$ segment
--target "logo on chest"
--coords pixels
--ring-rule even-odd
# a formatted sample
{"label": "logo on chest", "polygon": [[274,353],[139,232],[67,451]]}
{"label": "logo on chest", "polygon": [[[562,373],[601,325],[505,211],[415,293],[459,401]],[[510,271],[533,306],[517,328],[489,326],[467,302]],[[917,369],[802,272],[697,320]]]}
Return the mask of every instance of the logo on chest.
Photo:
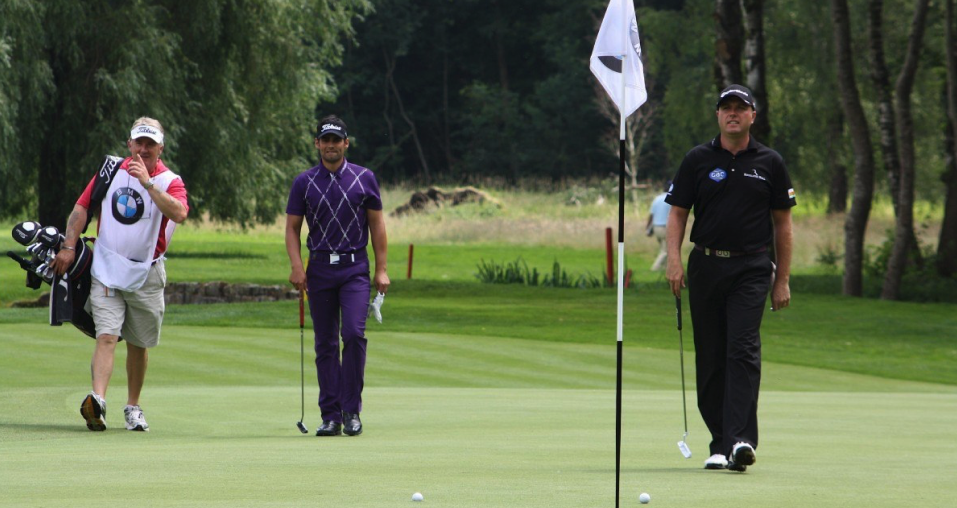
{"label": "logo on chest", "polygon": [[709,178],[716,182],[720,182],[727,178],[727,173],[724,169],[720,168],[716,168],[709,173]]}
{"label": "logo on chest", "polygon": [[766,178],[757,173],[757,169],[752,169],[752,173],[744,173],[743,176],[756,179],[763,181],[766,181]]}
{"label": "logo on chest", "polygon": [[112,214],[115,220],[125,225],[131,225],[137,222],[144,214],[144,201],[141,195],[131,188],[125,187],[117,190],[113,195],[111,201]]}

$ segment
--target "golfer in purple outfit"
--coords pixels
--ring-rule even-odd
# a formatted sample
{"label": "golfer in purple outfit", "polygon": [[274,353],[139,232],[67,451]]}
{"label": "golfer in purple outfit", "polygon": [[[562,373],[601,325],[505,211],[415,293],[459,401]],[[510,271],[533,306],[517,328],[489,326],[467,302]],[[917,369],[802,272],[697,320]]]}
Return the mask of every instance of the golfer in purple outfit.
{"label": "golfer in purple outfit", "polygon": [[[345,123],[336,116],[328,116],[319,121],[315,143],[320,155],[320,164],[298,175],[293,183],[288,200],[285,242],[291,265],[290,281],[297,289],[307,291],[315,336],[315,352],[322,422],[316,436],[357,435],[363,431],[360,417],[367,341],[365,331],[370,295],[369,262],[366,247],[371,237],[375,261],[374,284],[378,292],[386,293],[390,284],[387,272],[387,238],[378,183],[371,170],[346,161],[345,154],[349,144]],[[301,230],[304,219],[308,226],[307,246],[309,253],[308,272],[304,267],[301,255]],[[340,334],[343,346],[340,362]]]}

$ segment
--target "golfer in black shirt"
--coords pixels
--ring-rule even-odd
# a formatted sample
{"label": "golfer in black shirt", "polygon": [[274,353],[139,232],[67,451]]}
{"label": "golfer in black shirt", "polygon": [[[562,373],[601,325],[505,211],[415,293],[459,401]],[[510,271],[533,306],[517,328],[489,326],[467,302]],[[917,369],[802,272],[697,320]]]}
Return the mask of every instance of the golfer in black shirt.
{"label": "golfer in black shirt", "polygon": [[[790,304],[789,276],[792,247],[791,207],[795,205],[794,192],[782,157],[750,136],[749,130],[757,115],[751,90],[735,84],[721,92],[715,108],[720,134],[711,141],[695,147],[685,156],[665,201],[672,205],[667,228],[668,261],[667,276],[673,294],[679,298],[686,281],[680,253],[690,210],[694,209],[695,218],[690,237],[695,246],[688,259],[688,286],[695,345],[698,407],[712,435],[706,468],[742,471],[754,463],[758,440],[757,407],[761,368],[760,326],[770,288],[772,310],[782,310]],[[767,252],[773,240],[777,269]]]}

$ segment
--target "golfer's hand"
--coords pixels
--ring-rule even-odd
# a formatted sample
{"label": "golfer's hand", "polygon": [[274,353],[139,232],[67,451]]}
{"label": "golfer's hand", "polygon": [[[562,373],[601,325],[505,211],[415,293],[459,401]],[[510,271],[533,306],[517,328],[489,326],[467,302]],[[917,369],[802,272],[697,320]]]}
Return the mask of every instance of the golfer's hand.
{"label": "golfer's hand", "polygon": [[390,285],[390,279],[385,271],[376,271],[374,278],[374,282],[377,292],[381,293],[386,294]]}
{"label": "golfer's hand", "polygon": [[297,268],[299,267],[293,269],[289,278],[290,283],[299,291],[306,291],[306,276],[305,271],[301,268]]}
{"label": "golfer's hand", "polygon": [[666,277],[669,283],[672,293],[677,297],[681,297],[681,289],[685,287],[684,270],[680,260],[672,261],[670,255],[668,265],[666,272]]}
{"label": "golfer's hand", "polygon": [[790,295],[789,284],[785,281],[775,281],[772,291],[772,310],[777,311],[788,307],[790,302]]}
{"label": "golfer's hand", "polygon": [[54,270],[57,275],[63,275],[73,263],[75,258],[75,251],[66,249],[61,249],[58,253],[52,265]]}
{"label": "golfer's hand", "polygon": [[138,180],[144,187],[148,182],[150,177],[148,171],[139,154],[134,154],[128,168],[130,175]]}

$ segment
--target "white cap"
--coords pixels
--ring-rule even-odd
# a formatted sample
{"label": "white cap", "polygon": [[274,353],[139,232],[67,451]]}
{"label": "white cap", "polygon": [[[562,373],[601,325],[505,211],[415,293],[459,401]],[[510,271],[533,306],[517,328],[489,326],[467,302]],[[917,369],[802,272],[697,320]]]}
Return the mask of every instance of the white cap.
{"label": "white cap", "polygon": [[130,134],[130,139],[135,140],[142,137],[147,137],[162,145],[164,144],[164,135],[158,128],[144,124],[140,124],[133,127]]}

